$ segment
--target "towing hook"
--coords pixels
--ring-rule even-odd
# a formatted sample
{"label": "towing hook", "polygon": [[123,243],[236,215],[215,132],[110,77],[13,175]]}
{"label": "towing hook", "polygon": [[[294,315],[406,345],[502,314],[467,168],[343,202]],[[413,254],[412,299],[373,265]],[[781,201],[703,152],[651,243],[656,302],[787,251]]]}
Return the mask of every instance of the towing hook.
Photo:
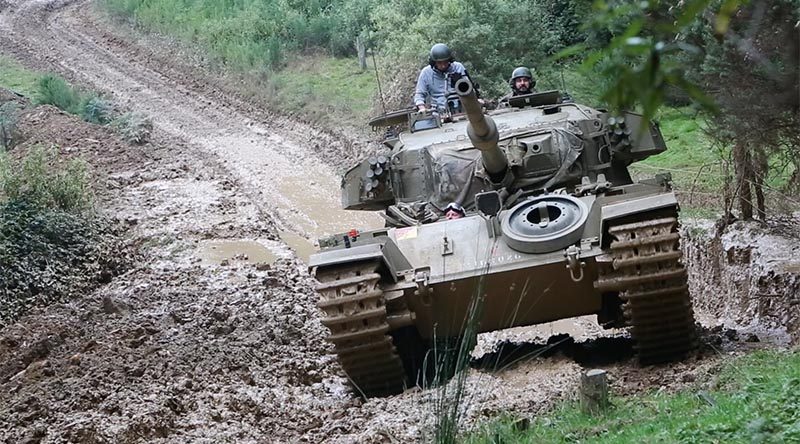
{"label": "towing hook", "polygon": [[[570,272],[571,279],[575,282],[579,282],[583,279],[584,275],[583,270],[586,264],[584,261],[580,261],[580,249],[575,246],[576,245],[571,245],[565,252],[567,262],[566,267]],[[578,273],[576,278],[576,272]]]}

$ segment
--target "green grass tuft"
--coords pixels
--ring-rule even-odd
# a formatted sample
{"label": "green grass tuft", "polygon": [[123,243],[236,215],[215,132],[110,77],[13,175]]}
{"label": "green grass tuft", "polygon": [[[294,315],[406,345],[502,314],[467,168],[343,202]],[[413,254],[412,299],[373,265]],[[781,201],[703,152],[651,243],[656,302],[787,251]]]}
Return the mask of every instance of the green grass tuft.
{"label": "green grass tuft", "polygon": [[40,105],[47,104],[55,106],[63,111],[75,114],[82,114],[81,105],[82,99],[80,93],[72,87],[62,78],[52,74],[47,74],[40,78],[37,83],[37,90],[34,97],[35,104]]}

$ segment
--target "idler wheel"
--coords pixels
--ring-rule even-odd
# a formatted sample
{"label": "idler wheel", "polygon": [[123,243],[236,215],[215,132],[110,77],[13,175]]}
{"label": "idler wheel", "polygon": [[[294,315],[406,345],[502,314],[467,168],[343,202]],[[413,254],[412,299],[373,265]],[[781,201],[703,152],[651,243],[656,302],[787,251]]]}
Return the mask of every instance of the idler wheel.
{"label": "idler wheel", "polygon": [[549,195],[532,198],[516,205],[503,216],[501,224],[503,237],[511,249],[526,253],[546,253],[563,249],[580,240],[589,212],[587,206],[577,198],[566,195]]}

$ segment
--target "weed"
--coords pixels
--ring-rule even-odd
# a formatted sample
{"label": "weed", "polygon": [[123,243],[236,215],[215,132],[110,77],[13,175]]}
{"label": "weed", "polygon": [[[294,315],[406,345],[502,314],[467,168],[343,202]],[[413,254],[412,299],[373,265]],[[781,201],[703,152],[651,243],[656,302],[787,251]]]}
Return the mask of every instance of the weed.
{"label": "weed", "polygon": [[114,109],[113,103],[107,100],[97,97],[92,97],[83,101],[85,102],[82,106],[82,117],[85,121],[97,124],[107,124],[111,122],[113,117]]}
{"label": "weed", "polygon": [[31,150],[23,159],[15,161],[5,154],[0,154],[0,329],[8,322],[13,321],[31,307],[64,299],[77,291],[106,281],[124,265],[125,255],[121,253],[116,231],[110,223],[98,217],[91,209],[91,199],[85,165],[79,161],[59,163],[58,149],[37,147]]}
{"label": "weed", "polygon": [[63,78],[50,74],[40,78],[37,84],[37,89],[34,101],[37,105],[47,104],[55,106],[63,111],[75,114],[81,114],[81,105],[82,99],[80,93],[69,85]]}
{"label": "weed", "polygon": [[147,143],[150,139],[153,128],[152,121],[143,114],[139,113],[129,112],[116,119],[112,122],[112,126],[119,131],[123,138],[130,143],[141,144]]}
{"label": "weed", "polygon": [[58,148],[54,146],[49,148],[37,147],[33,148],[23,160],[20,165],[15,165],[8,156],[0,156],[0,201],[25,201],[40,208],[55,208],[63,211],[74,212],[79,212],[92,208],[92,197],[88,184],[88,180],[85,163],[79,160],[74,160],[68,163],[62,168],[56,168]]}

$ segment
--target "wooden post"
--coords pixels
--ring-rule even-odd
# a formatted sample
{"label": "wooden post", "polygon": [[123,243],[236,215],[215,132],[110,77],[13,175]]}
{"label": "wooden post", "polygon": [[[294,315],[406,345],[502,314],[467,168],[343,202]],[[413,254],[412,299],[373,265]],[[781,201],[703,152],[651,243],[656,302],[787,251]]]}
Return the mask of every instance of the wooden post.
{"label": "wooden post", "polygon": [[595,415],[605,411],[608,407],[608,384],[606,371],[598,369],[593,369],[581,374],[580,397],[580,405],[583,413]]}
{"label": "wooden post", "polygon": [[356,47],[358,56],[359,68],[363,71],[367,69],[366,46],[363,38],[359,34],[356,38]]}

